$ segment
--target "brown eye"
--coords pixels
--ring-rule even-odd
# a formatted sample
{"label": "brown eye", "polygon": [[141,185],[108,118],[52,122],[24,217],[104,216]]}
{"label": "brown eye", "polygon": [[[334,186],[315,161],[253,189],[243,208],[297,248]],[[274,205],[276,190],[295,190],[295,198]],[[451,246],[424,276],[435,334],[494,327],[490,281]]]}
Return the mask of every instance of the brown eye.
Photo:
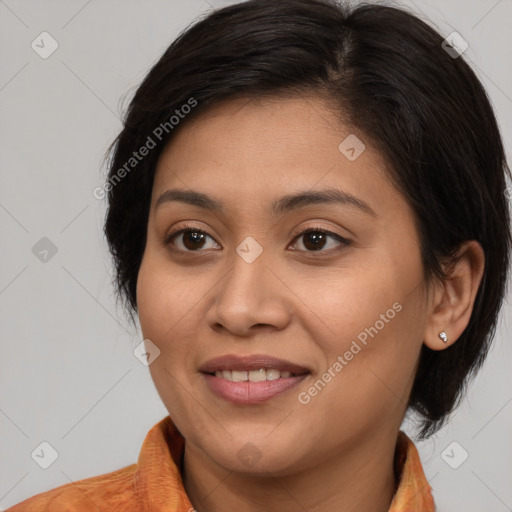
{"label": "brown eye", "polygon": [[[171,244],[179,250],[186,252],[192,252],[204,249],[208,238],[213,239],[206,233],[200,230],[193,228],[185,228],[171,234],[165,241],[165,245]],[[182,247],[178,247],[180,242]],[[174,243],[178,240],[178,244]]]}
{"label": "brown eye", "polygon": [[[337,234],[323,229],[315,228],[308,228],[297,236],[294,240],[303,240],[302,244],[305,248],[305,252],[329,252],[334,247],[328,247],[327,250],[323,250],[328,244],[329,238],[338,241],[338,245],[344,246],[349,245],[350,242]],[[336,248],[336,244],[334,248]]]}
{"label": "brown eye", "polygon": [[[312,227],[305,230],[296,236],[294,240],[302,240],[301,245],[304,247],[298,250],[305,252],[324,252],[328,253],[344,247],[350,245],[350,241],[335,233],[319,228]],[[219,247],[213,238],[205,232],[192,226],[181,229],[172,233],[165,239],[164,244],[173,246],[177,251],[186,252],[203,252],[203,250]],[[214,242],[213,246],[208,247],[208,238]],[[330,240],[338,243],[329,242]]]}

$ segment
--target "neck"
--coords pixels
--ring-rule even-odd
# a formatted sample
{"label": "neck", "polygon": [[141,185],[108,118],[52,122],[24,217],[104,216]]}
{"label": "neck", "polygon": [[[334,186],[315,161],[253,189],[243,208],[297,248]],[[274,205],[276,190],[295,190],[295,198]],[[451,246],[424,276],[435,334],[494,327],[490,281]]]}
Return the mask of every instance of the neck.
{"label": "neck", "polygon": [[195,509],[199,512],[223,512],[227,510],[236,510],[240,512],[255,512],[263,509],[269,512],[295,512],[299,510],[318,512],[330,509],[348,512],[364,510],[368,512],[388,512],[396,486],[394,471],[394,455],[397,432],[382,433],[332,455],[328,460],[323,459],[320,465],[307,465],[307,461],[301,465],[301,469],[284,476],[276,476],[269,473],[249,475],[226,470],[213,462],[200,448],[185,442],[183,477],[184,486]]}

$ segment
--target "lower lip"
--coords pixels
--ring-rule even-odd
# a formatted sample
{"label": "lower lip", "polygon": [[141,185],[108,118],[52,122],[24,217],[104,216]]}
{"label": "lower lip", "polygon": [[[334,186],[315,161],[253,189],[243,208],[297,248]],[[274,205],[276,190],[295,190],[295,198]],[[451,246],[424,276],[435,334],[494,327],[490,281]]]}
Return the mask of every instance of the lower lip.
{"label": "lower lip", "polygon": [[271,398],[287,391],[295,387],[306,378],[308,374],[293,377],[283,378],[267,381],[253,382],[249,381],[235,382],[208,374],[203,374],[211,391],[220,397],[232,402],[245,405],[261,403]]}

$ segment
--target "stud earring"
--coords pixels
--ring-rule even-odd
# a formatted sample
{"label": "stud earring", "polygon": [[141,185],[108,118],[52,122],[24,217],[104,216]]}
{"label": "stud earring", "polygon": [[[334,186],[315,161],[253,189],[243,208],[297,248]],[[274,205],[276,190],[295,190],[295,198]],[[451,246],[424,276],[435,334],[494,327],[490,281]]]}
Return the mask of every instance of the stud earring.
{"label": "stud earring", "polygon": [[441,340],[446,344],[448,342],[448,338],[446,332],[442,331],[438,334],[438,335]]}

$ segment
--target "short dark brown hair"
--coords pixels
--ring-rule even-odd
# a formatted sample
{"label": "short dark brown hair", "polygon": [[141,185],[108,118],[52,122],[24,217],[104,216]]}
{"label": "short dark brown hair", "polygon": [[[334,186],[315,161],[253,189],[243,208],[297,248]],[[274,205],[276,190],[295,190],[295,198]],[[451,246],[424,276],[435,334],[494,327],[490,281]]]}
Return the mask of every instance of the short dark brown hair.
{"label": "short dark brown hair", "polygon": [[[180,128],[212,106],[226,99],[310,93],[325,96],[343,121],[370,140],[390,164],[389,175],[413,209],[421,241],[421,251],[426,279],[444,277],[441,263],[452,256],[463,241],[474,239],[482,245],[486,258],[484,274],[469,324],[457,342],[439,352],[422,345],[417,373],[409,399],[409,408],[422,416],[420,439],[430,436],[442,426],[448,414],[460,403],[465,386],[481,367],[493,339],[506,285],[511,237],[506,181],[509,171],[497,122],[484,88],[462,56],[449,55],[440,34],[416,16],[400,8],[368,4],[353,7],[330,0],[250,0],[212,12],[183,31],[151,69],[133,97],[125,117],[123,129],[109,149],[108,210],[104,229],[114,261],[116,291],[131,316],[137,311],[136,284],[145,245],[150,202],[157,160],[162,150]],[[149,137],[159,144],[132,168],[125,167],[135,151],[147,143]]]}

